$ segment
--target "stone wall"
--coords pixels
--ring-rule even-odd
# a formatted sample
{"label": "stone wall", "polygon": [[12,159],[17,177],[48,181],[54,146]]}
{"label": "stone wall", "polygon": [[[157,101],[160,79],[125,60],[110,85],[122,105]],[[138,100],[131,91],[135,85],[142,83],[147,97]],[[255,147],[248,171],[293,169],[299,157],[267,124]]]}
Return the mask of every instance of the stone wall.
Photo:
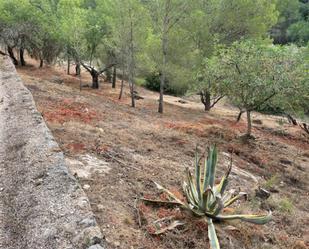
{"label": "stone wall", "polygon": [[64,161],[64,156],[35,106],[31,93],[26,89],[9,58],[0,56],[0,249],[69,249],[102,248],[102,235],[97,225],[88,200],[84,192],[74,177],[69,173]]}

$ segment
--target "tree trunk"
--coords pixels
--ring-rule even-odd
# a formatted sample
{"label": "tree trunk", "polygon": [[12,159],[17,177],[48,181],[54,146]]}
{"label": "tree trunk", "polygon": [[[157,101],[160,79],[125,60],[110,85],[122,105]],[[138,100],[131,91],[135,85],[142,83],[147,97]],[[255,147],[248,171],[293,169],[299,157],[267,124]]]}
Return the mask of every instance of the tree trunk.
{"label": "tree trunk", "polygon": [[93,72],[91,73],[92,79],[92,88],[94,89],[98,89],[99,87],[99,76],[97,72]]}
{"label": "tree trunk", "polygon": [[7,48],[9,55],[12,60],[14,65],[18,65],[18,61],[14,55],[14,53],[12,47],[8,46]]}
{"label": "tree trunk", "polygon": [[125,68],[123,64],[122,73],[122,78],[120,91],[119,96],[119,101],[122,97],[124,85],[124,80]]}
{"label": "tree trunk", "polygon": [[134,85],[131,75],[129,81],[130,86],[131,100],[131,107],[135,108],[135,98],[134,89]]}
{"label": "tree trunk", "polygon": [[70,75],[70,58],[68,55],[67,64],[67,75]]}
{"label": "tree trunk", "polygon": [[237,117],[236,122],[239,122],[243,113],[244,112],[240,110],[240,111]]}
{"label": "tree trunk", "polygon": [[40,66],[38,67],[42,68],[44,63],[44,60],[42,59],[40,59]]}
{"label": "tree trunk", "polygon": [[[166,77],[165,66],[166,68],[167,56],[167,34],[163,34],[162,45],[163,56],[162,63],[162,67],[160,81],[160,88],[159,105],[158,112],[161,113],[163,113],[163,102],[164,86]],[[162,31],[165,32],[167,31]]]}
{"label": "tree trunk", "polygon": [[117,75],[116,66],[114,66],[113,69],[113,75],[112,84],[112,88],[116,88],[116,79]]}
{"label": "tree trunk", "polygon": [[19,51],[20,60],[21,66],[26,66],[26,63],[24,57],[24,49],[22,48],[20,48]]}
{"label": "tree trunk", "polygon": [[294,125],[297,125],[298,124],[296,119],[289,114],[287,114],[288,121]]}
{"label": "tree trunk", "polygon": [[81,70],[80,65],[81,64],[77,62],[75,68],[76,76],[80,76]]}
{"label": "tree trunk", "polygon": [[247,115],[247,131],[246,135],[247,137],[251,137],[252,124],[251,121],[251,111],[248,110],[246,111]]}
{"label": "tree trunk", "polygon": [[163,113],[163,102],[164,86],[166,79],[166,71],[167,57],[168,43],[168,39],[167,34],[168,36],[168,30],[169,22],[170,18],[168,14],[169,13],[170,1],[166,1],[165,4],[165,13],[163,22],[162,41],[162,51],[163,55],[162,60],[162,65],[160,83],[160,87],[159,106],[158,111],[159,113]]}
{"label": "tree trunk", "polygon": [[200,93],[201,97],[201,101],[204,105],[204,107],[205,111],[209,111],[211,108],[211,95],[209,91],[205,91]]}
{"label": "tree trunk", "polygon": [[135,66],[134,55],[133,36],[133,26],[131,9],[129,9],[130,21],[130,43],[129,50],[130,54],[129,63],[129,81],[131,96],[131,105],[134,109],[135,105],[135,101],[134,86],[134,70]]}

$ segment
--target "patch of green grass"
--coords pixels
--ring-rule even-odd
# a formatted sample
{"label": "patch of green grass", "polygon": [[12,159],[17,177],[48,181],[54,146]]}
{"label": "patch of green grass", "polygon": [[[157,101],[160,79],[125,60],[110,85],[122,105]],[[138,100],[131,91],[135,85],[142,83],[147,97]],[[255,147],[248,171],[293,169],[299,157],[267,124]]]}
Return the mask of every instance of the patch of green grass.
{"label": "patch of green grass", "polygon": [[264,183],[263,186],[266,189],[270,189],[274,187],[275,185],[279,184],[280,180],[278,175],[275,175],[273,176]]}
{"label": "patch of green grass", "polygon": [[278,207],[280,211],[285,213],[289,213],[289,214],[293,212],[294,208],[294,206],[291,200],[287,198],[282,198],[284,199],[279,200],[278,205]]}

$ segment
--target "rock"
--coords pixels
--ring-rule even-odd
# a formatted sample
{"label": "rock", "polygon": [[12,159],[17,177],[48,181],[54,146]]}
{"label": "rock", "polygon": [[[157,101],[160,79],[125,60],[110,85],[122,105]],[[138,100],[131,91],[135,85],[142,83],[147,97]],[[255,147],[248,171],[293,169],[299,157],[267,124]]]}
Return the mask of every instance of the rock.
{"label": "rock", "polygon": [[85,190],[86,190],[90,189],[90,185],[86,184],[83,186],[84,191]]}
{"label": "rock", "polygon": [[255,195],[260,198],[263,199],[268,199],[270,196],[270,192],[264,189],[259,187],[259,188],[255,190]]}
{"label": "rock", "polygon": [[182,104],[186,104],[188,102],[183,100],[179,99],[181,100],[178,100],[176,101]]}
{"label": "rock", "polygon": [[280,163],[287,165],[292,165],[292,162],[290,160],[286,159],[280,159]]}
{"label": "rock", "polygon": [[120,246],[120,242],[119,241],[115,241],[114,244],[117,248],[118,247]]}
{"label": "rock", "polygon": [[261,125],[263,124],[261,120],[257,119],[253,120],[252,119],[252,123],[256,124]]}
{"label": "rock", "polygon": [[88,199],[86,197],[82,197],[78,199],[78,201],[77,206],[82,209],[88,209],[90,205]]}
{"label": "rock", "polygon": [[98,211],[103,211],[104,210],[104,206],[100,204],[98,204],[97,207]]}
{"label": "rock", "polygon": [[87,218],[83,219],[80,223],[79,221],[79,224],[85,226],[83,227],[87,227],[96,226],[96,222],[94,218]]}
{"label": "rock", "polygon": [[99,228],[97,227],[90,227],[86,228],[78,235],[74,238],[74,242],[79,245],[89,246],[99,244],[102,242],[103,238]]}
{"label": "rock", "polygon": [[95,245],[93,245],[88,248],[89,249],[104,249],[101,245],[97,244]]}

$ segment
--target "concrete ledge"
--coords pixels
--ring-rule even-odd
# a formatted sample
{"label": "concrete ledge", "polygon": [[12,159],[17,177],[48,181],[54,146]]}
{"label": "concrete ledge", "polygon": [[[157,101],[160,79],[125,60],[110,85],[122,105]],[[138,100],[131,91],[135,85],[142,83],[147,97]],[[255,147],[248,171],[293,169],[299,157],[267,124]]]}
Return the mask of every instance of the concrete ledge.
{"label": "concrete ledge", "polygon": [[0,249],[70,249],[101,248],[102,240],[102,235],[97,225],[88,200],[85,194],[73,176],[70,175],[64,161],[64,156],[35,106],[31,93],[25,88],[22,82],[9,58],[0,56]]}

